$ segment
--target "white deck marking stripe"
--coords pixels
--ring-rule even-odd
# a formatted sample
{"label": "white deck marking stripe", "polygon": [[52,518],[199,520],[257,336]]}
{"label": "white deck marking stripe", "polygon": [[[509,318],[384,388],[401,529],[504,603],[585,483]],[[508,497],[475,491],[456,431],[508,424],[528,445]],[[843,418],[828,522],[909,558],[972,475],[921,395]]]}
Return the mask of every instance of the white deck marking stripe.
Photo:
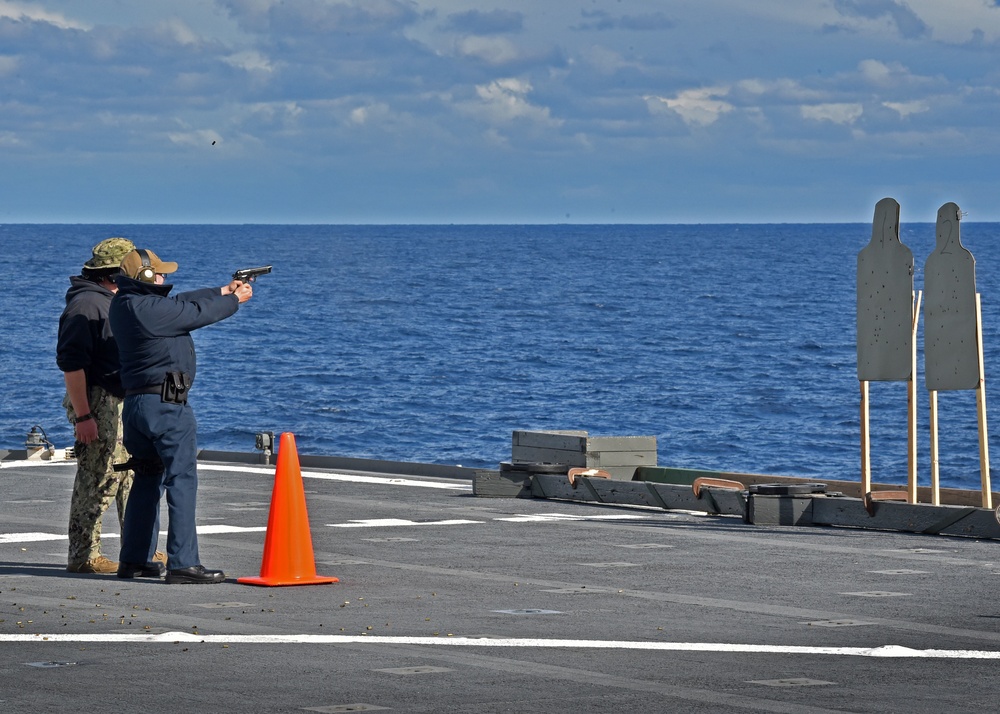
{"label": "white deck marking stripe", "polygon": [[34,460],[16,459],[9,461],[0,461],[0,468],[18,468],[31,467],[54,466],[76,466],[76,459],[42,460]]}
{"label": "white deck marking stripe", "polygon": [[29,532],[27,533],[18,533],[0,534],[0,544],[9,543],[20,543],[64,540],[68,538],[66,534],[61,535],[36,532]]}
{"label": "white deck marking stripe", "polygon": [[303,644],[307,645],[366,644],[472,647],[616,649],[623,650],[719,652],[724,653],[822,655],[897,658],[976,659],[1000,659],[1000,651],[915,649],[893,645],[872,648],[854,647],[823,647],[711,643],[686,643],[518,638],[419,637],[389,636],[283,635],[196,635],[185,632],[167,632],[160,634],[0,634],[0,642],[130,643],[271,644]]}
{"label": "white deck marking stripe", "polygon": [[650,516],[642,515],[618,514],[576,515],[553,513],[546,513],[542,514],[533,514],[510,517],[503,517],[492,519],[497,521],[518,522],[551,522],[617,520],[641,520],[650,518]]}
{"label": "white deck marking stripe", "polygon": [[[250,527],[243,527],[223,525],[207,525],[197,526],[196,530],[199,535],[207,535],[229,533],[264,532],[267,530],[266,526]],[[161,535],[166,534],[166,531],[160,531]]]}
{"label": "white deck marking stripe", "polygon": [[325,524],[329,527],[350,528],[379,527],[416,526],[441,525],[451,525],[474,524],[482,523],[482,521],[464,520],[459,519],[436,521],[418,522],[400,519],[371,519],[369,520],[356,520],[348,523],[336,524]]}
{"label": "white deck marking stripe", "polygon": [[[550,513],[516,517],[503,517],[490,519],[496,521],[534,523],[551,523],[589,521],[647,519],[649,516],[639,515],[606,514],[585,516]],[[366,520],[354,520],[347,523],[326,523],[326,527],[345,528],[391,527],[403,526],[441,526],[475,524],[481,524],[485,521],[457,519],[424,522],[401,519],[368,519]],[[66,540],[68,535],[36,532],[0,534],[0,545],[49,541]],[[220,524],[197,526],[197,534],[204,535],[235,533],[266,532],[266,526],[243,527]],[[110,538],[119,538],[120,534],[105,531],[101,537]],[[166,531],[162,530],[159,535],[166,535]]]}
{"label": "white deck marking stripe", "polygon": [[[0,534],[0,544],[11,544],[48,541],[67,540],[69,535],[63,534],[35,533],[18,533]],[[266,532],[267,526],[245,527],[222,525],[203,525],[197,526],[197,534],[208,535],[232,533]],[[102,532],[102,538],[120,538],[120,533]],[[166,535],[168,531],[162,530],[159,535]]]}
{"label": "white deck marking stripe", "polygon": [[[301,471],[302,477],[326,480],[387,485],[394,485],[448,490],[467,491],[473,491],[472,483],[440,483],[395,477],[368,476],[356,474],[328,473]],[[274,476],[276,466],[266,467],[243,465],[223,466],[212,464],[198,464],[198,471],[220,471],[252,473]],[[56,462],[46,461],[33,461],[19,460],[11,462],[0,462],[0,468],[22,468],[28,466],[75,466],[75,460],[69,460]]]}
{"label": "white deck marking stripe", "polygon": [[[324,473],[301,471],[302,478],[308,478],[347,482],[405,486],[438,489],[466,491],[472,491],[472,484],[457,483],[439,483],[394,477],[363,476],[355,474]],[[208,464],[198,464],[199,471],[235,471],[269,475],[274,475],[276,468],[245,466],[220,466]]]}

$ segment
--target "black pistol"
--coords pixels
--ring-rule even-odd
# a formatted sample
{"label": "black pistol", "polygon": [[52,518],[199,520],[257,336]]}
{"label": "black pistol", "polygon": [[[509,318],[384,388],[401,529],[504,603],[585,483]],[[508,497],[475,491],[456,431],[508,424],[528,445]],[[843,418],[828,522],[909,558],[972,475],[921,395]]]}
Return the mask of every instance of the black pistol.
{"label": "black pistol", "polygon": [[234,272],[233,279],[244,283],[253,283],[258,276],[271,273],[273,269],[271,265],[258,267],[241,269]]}

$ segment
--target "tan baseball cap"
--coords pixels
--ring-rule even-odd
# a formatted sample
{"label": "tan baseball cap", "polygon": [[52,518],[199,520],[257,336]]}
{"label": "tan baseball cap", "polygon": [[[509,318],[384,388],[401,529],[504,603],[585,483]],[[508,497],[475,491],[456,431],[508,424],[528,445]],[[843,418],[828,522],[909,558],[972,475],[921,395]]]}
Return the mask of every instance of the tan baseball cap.
{"label": "tan baseball cap", "polygon": [[145,249],[135,249],[129,253],[122,259],[120,268],[122,273],[134,279],[150,282],[155,281],[155,274],[167,274],[175,272],[178,268],[178,263],[162,261],[153,251]]}

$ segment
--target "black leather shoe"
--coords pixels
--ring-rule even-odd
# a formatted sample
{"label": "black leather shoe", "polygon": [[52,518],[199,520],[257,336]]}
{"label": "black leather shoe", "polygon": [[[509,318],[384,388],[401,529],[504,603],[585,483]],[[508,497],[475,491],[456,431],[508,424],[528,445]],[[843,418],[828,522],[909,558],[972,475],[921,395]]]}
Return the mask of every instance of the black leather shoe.
{"label": "black leather shoe", "polygon": [[166,569],[164,565],[158,562],[138,563],[140,564],[120,562],[117,572],[117,577],[127,579],[138,577],[153,577],[158,578],[162,577]]}
{"label": "black leather shoe", "polygon": [[219,570],[210,570],[206,569],[201,565],[185,568],[168,570],[166,576],[166,583],[171,584],[211,584],[222,583],[225,579],[225,575],[223,571]]}

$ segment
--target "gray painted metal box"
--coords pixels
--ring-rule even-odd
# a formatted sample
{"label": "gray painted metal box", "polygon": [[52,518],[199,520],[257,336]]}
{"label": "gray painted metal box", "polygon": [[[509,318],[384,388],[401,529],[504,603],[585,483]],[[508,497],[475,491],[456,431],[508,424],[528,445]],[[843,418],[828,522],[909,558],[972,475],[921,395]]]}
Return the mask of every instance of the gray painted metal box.
{"label": "gray painted metal box", "polygon": [[606,471],[616,480],[631,480],[636,469],[641,466],[657,466],[657,445],[655,436],[637,436],[615,437],[591,436],[585,431],[517,431],[512,432],[512,463],[536,462],[560,463],[571,467],[597,468]]}
{"label": "gray painted metal box", "polygon": [[532,497],[531,488],[531,474],[526,471],[519,471],[507,472],[496,470],[488,470],[484,469],[475,471],[473,482],[473,495],[479,497],[515,497],[528,498]]}

